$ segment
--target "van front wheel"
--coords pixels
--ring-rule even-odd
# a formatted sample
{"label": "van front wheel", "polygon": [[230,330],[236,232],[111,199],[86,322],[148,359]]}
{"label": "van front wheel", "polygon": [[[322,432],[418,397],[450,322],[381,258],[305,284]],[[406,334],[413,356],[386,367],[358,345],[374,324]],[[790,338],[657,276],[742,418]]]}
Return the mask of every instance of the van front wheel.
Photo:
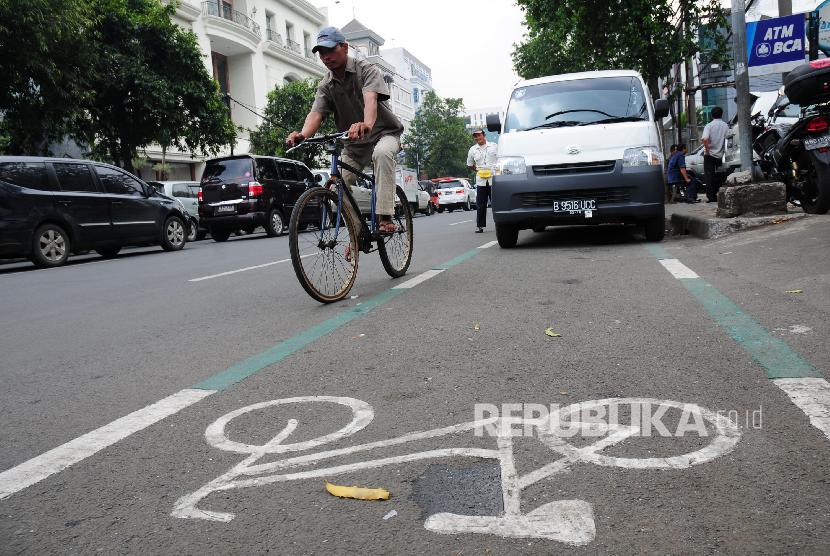
{"label": "van front wheel", "polygon": [[665,217],[655,217],[645,222],[644,229],[646,240],[652,242],[658,242],[663,240],[665,235]]}
{"label": "van front wheel", "polygon": [[516,247],[519,230],[517,226],[502,224],[495,224],[497,240],[500,247],[506,249]]}

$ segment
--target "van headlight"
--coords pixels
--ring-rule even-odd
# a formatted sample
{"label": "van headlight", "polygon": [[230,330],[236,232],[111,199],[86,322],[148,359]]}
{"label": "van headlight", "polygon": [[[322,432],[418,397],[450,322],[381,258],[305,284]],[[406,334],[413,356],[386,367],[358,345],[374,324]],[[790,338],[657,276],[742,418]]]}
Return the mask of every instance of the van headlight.
{"label": "van headlight", "polygon": [[519,175],[526,174],[527,171],[525,159],[523,157],[513,156],[508,157],[498,157],[496,165],[496,175]]}
{"label": "van headlight", "polygon": [[664,162],[664,158],[662,152],[658,147],[652,146],[645,146],[625,149],[623,159],[623,167],[647,166],[651,165],[662,166]]}

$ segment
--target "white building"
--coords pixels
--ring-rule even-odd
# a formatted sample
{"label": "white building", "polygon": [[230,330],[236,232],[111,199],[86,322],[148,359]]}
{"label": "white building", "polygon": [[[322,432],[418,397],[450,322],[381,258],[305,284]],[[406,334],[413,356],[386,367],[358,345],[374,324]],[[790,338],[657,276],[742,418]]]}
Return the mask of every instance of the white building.
{"label": "white building", "polygon": [[415,115],[415,107],[413,101],[413,85],[407,77],[398,72],[396,66],[381,54],[380,48],[385,42],[382,37],[354,19],[341,28],[350,46],[350,55],[366,60],[375,65],[379,68],[390,89],[390,105],[393,112],[402,122],[406,133]]}
{"label": "white building", "polygon": [[415,114],[421,107],[425,93],[433,90],[431,70],[428,66],[416,58],[414,55],[404,48],[398,48],[384,49],[380,51],[380,55],[394,65],[396,72],[408,79],[412,88],[412,101]]}
{"label": "white building", "polygon": [[498,114],[502,123],[505,119],[505,112],[503,108],[499,107],[486,107],[482,108],[477,108],[465,109],[464,114],[465,125],[470,132],[474,128],[483,128],[488,141],[498,143],[499,134],[494,132],[487,131],[486,117],[490,114]]}
{"label": "white building", "polygon": [[[319,29],[329,24],[325,14],[305,0],[181,0],[172,19],[180,26],[195,33],[207,68],[219,84],[221,90],[243,105],[261,114],[267,102],[267,93],[276,87],[294,80],[322,77],[327,71],[311,51]],[[198,179],[203,168],[202,157],[192,158],[189,153],[167,151],[167,161],[171,166],[170,179]],[[248,130],[258,128],[259,118],[238,103],[230,102],[229,106],[233,123],[242,129],[233,152],[244,153],[249,151]],[[161,161],[161,148],[153,147],[145,149],[151,163],[140,171],[142,178],[151,179],[157,178],[150,165]]]}

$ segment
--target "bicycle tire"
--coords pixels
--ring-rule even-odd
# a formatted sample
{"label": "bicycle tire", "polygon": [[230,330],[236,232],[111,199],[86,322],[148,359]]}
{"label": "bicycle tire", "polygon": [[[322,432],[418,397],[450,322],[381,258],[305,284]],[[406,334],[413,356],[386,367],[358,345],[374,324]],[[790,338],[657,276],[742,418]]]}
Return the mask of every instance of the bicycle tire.
{"label": "bicycle tire", "polygon": [[[343,299],[349,292],[357,276],[359,252],[357,240],[357,226],[353,215],[347,206],[348,200],[343,198],[339,216],[340,226],[335,237],[338,201],[337,194],[323,187],[315,187],[302,194],[293,209],[289,225],[289,244],[292,264],[296,275],[301,285],[310,296],[321,303],[330,303]],[[313,219],[309,227],[308,214],[318,214]],[[345,252],[347,244],[352,254],[347,258]],[[301,227],[307,230],[302,233]]]}
{"label": "bicycle tire", "polygon": [[405,275],[411,262],[414,236],[413,232],[411,208],[401,187],[396,187],[397,202],[392,220],[399,230],[390,235],[382,235],[378,243],[378,250],[384,269],[391,277],[396,278]]}

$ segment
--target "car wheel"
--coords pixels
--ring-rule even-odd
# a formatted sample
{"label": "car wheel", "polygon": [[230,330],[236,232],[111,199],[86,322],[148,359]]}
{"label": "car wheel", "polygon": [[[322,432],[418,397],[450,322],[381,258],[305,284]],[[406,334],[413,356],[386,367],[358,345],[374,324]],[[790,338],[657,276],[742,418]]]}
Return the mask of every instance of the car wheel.
{"label": "car wheel", "polygon": [[209,230],[212,237],[216,242],[223,242],[227,241],[231,234],[231,230],[221,229],[213,229]]}
{"label": "car wheel", "polygon": [[105,258],[112,258],[116,256],[120,251],[122,247],[120,246],[110,246],[106,247],[103,247],[96,249],[96,252]]}
{"label": "car wheel", "polygon": [[196,221],[190,218],[189,223],[187,238],[187,242],[192,242],[197,240],[198,234],[198,225]]}
{"label": "car wheel", "polygon": [[31,258],[32,262],[37,266],[45,268],[59,266],[64,264],[68,258],[70,250],[70,242],[67,233],[59,226],[52,224],[46,224],[36,229],[33,239]]}
{"label": "car wheel", "polygon": [[439,206],[437,210],[438,213],[442,213],[444,212],[444,208],[440,206]]}
{"label": "car wheel", "polygon": [[519,230],[517,226],[502,224],[496,224],[496,236],[500,247],[506,249],[516,247]]}
{"label": "car wheel", "polygon": [[165,222],[162,230],[161,247],[166,251],[173,251],[182,249],[187,241],[187,233],[185,225],[182,219],[177,216],[169,216]]}
{"label": "car wheel", "polygon": [[665,217],[656,217],[647,221],[644,226],[645,236],[647,241],[656,242],[663,241],[665,234]]}
{"label": "car wheel", "polygon": [[265,226],[266,233],[268,237],[275,237],[283,234],[285,230],[285,225],[282,213],[279,209],[271,209],[268,220]]}
{"label": "car wheel", "polygon": [[463,206],[463,210],[466,211],[470,211],[471,209],[471,205],[470,200],[471,199],[467,198]]}
{"label": "car wheel", "polygon": [[207,233],[207,231],[205,230],[198,230],[196,236],[196,240],[202,240],[206,237]]}

